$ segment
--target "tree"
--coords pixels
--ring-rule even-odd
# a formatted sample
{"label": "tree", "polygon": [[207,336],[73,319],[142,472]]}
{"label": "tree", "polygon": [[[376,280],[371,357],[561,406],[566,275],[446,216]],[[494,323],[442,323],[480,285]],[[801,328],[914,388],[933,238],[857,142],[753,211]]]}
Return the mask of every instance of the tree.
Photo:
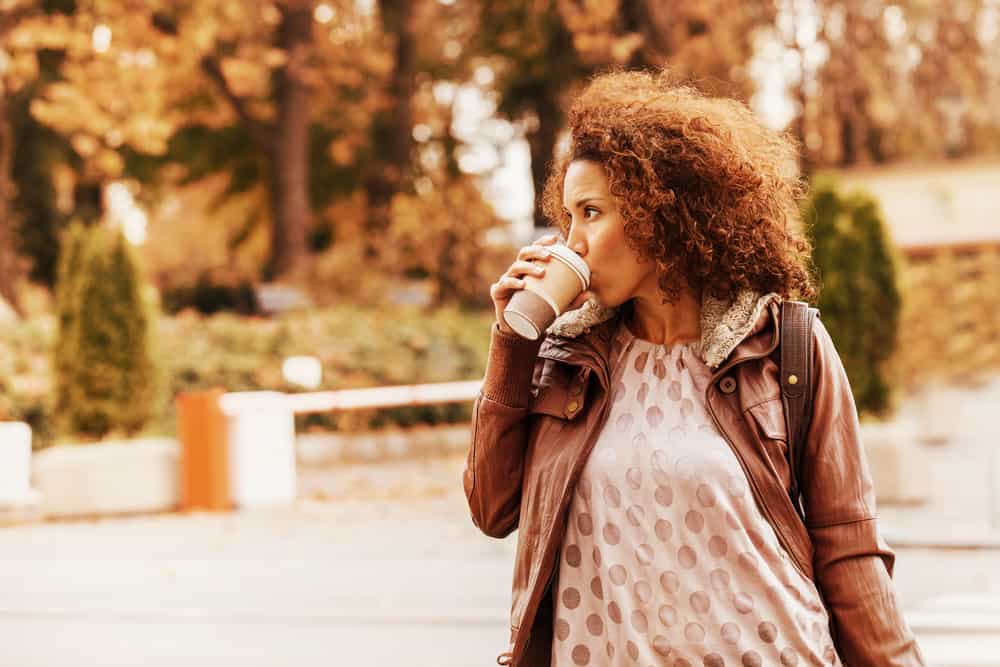
{"label": "tree", "polygon": [[116,430],[131,435],[140,431],[153,414],[157,392],[157,374],[151,347],[152,314],[143,293],[143,282],[130,248],[122,233],[102,226],[74,227],[69,239],[58,292],[59,329],[55,357],[58,414],[68,432],[100,437]]}
{"label": "tree", "polygon": [[[536,194],[540,194],[563,122],[563,111],[568,96],[591,74],[608,67],[619,66],[629,68],[670,67],[680,80],[694,81],[705,92],[748,98],[753,88],[746,64],[753,52],[753,38],[759,28],[770,25],[776,12],[771,2],[724,3],[720,0],[664,3],[653,0],[607,0],[583,3],[566,0],[527,1],[523,0],[482,0],[480,38],[475,52],[496,67],[500,113],[524,126],[531,151],[532,178]],[[535,226],[546,225],[536,197]]]}
{"label": "tree", "polygon": [[892,409],[892,383],[887,375],[886,362],[891,358],[896,346],[901,303],[898,281],[898,265],[883,217],[876,200],[865,192],[841,193],[835,181],[821,178],[814,183],[809,199],[803,205],[803,217],[809,222],[814,244],[813,258],[821,285],[819,307],[825,325],[836,344],[849,378],[859,411],[883,416]]}
{"label": "tree", "polygon": [[832,0],[780,1],[775,33],[786,47],[796,70],[791,77],[792,96],[797,106],[793,129],[801,140],[808,162],[817,166],[847,166],[904,159],[944,157],[994,150],[1000,145],[1000,115],[996,110],[996,89],[1000,79],[1000,69],[996,66],[1000,37],[983,28],[996,20],[997,7],[983,0],[946,0],[930,3],[921,0],[858,2]]}
{"label": "tree", "polygon": [[24,39],[24,34],[20,27],[25,21],[40,13],[35,3],[24,0],[13,0],[0,7],[0,294],[18,313],[22,311],[18,294],[18,287],[26,272],[26,266],[18,251],[13,203],[16,196],[16,190],[13,178],[13,166],[16,147],[13,120],[14,97],[38,76],[38,62],[32,44]]}
{"label": "tree", "polygon": [[271,252],[265,274],[273,278],[286,274],[305,257],[312,215],[310,169],[315,125],[322,125],[332,163],[344,167],[354,164],[368,130],[368,115],[377,90],[368,84],[386,70],[386,59],[373,45],[369,19],[356,11],[354,2],[317,2],[302,0],[248,4],[234,0],[205,0],[182,2],[97,2],[77,6],[73,15],[46,22],[54,47],[66,52],[60,81],[49,85],[31,107],[35,117],[73,139],[74,150],[85,160],[85,179],[97,183],[121,176],[131,155],[167,156],[173,138],[191,127],[217,132],[235,125],[259,158],[252,181],[265,183],[271,227]]}
{"label": "tree", "polygon": [[411,166],[412,160],[412,100],[416,84],[416,35],[414,21],[414,8],[417,3],[410,0],[379,0],[378,5],[382,34],[391,40],[392,63],[385,92],[384,103],[379,106],[373,117],[370,139],[370,155],[365,172],[365,186],[368,210],[365,253],[368,258],[376,257],[378,241],[390,225],[392,196],[412,182]]}
{"label": "tree", "polygon": [[54,414],[66,414],[70,406],[75,348],[74,335],[77,326],[78,304],[76,299],[86,237],[86,228],[78,222],[70,225],[65,231],[61,240],[57,276],[55,287],[56,333],[53,351]]}

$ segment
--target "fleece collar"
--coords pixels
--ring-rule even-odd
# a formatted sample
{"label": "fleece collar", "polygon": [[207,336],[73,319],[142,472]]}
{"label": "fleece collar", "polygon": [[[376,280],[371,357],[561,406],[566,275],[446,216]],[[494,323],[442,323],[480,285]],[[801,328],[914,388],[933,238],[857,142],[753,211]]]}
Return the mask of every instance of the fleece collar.
{"label": "fleece collar", "polygon": [[[743,290],[731,301],[721,300],[706,294],[702,297],[700,323],[701,335],[699,353],[708,367],[717,369],[741,341],[752,333],[762,313],[771,302],[781,298],[777,293],[760,294],[752,290]],[[581,307],[564,313],[554,321],[547,330],[548,334],[568,338],[576,338],[584,333],[589,332],[590,328],[614,318],[619,308],[602,306],[592,298]]]}

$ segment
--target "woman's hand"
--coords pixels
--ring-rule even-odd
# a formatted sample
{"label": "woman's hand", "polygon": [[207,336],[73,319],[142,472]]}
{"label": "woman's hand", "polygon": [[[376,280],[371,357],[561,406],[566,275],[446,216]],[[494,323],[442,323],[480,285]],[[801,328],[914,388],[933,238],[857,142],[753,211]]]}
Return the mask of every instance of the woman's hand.
{"label": "woman's hand", "polygon": [[[522,276],[531,275],[537,277],[543,276],[546,268],[535,263],[547,263],[551,257],[545,246],[551,246],[558,242],[558,234],[551,234],[539,238],[530,245],[521,248],[516,259],[507,270],[490,288],[490,295],[493,302],[499,329],[506,333],[516,335],[514,331],[507,326],[502,316],[503,312],[514,293],[526,286]],[[590,292],[585,290],[579,295],[574,300],[566,309],[568,311],[582,306],[590,296]]]}

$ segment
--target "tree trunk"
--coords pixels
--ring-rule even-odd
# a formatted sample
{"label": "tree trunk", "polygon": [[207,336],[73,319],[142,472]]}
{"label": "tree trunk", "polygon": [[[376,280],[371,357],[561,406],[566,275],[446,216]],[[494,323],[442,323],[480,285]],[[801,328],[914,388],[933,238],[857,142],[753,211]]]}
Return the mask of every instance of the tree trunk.
{"label": "tree trunk", "polygon": [[808,133],[809,129],[807,113],[808,98],[804,82],[806,73],[803,67],[801,71],[802,79],[795,89],[795,96],[799,106],[799,114],[793,122],[793,131],[798,143],[800,175],[806,179],[811,179],[814,169],[810,150],[808,146]]}
{"label": "tree trunk", "polygon": [[269,148],[270,165],[269,184],[272,213],[272,229],[271,252],[266,274],[269,279],[280,277],[299,265],[307,253],[307,235],[312,215],[309,197],[309,90],[296,69],[302,67],[312,34],[312,13],[306,4],[298,3],[293,5],[282,5],[282,22],[278,31],[278,46],[288,54],[288,63],[275,72],[275,96],[277,111],[274,129]]}
{"label": "tree trunk", "polygon": [[18,288],[23,275],[23,263],[17,251],[13,226],[12,207],[14,188],[11,175],[14,147],[14,134],[10,121],[6,97],[0,97],[0,294],[18,315],[24,315],[18,295]]}
{"label": "tree trunk", "polygon": [[373,155],[365,181],[368,203],[368,219],[365,255],[370,258],[376,256],[378,245],[390,224],[390,206],[393,195],[400,191],[410,178],[412,154],[412,121],[411,102],[415,88],[416,63],[415,40],[412,30],[412,0],[379,0],[379,11],[383,32],[395,37],[394,64],[387,88],[392,104],[390,111],[380,111],[374,118],[372,136]]}
{"label": "tree trunk", "polygon": [[554,156],[555,146],[562,121],[563,115],[559,105],[558,90],[555,85],[549,85],[541,90],[534,106],[538,121],[538,127],[528,138],[531,156],[531,167],[534,190],[534,227],[545,227],[548,223],[542,212],[542,193],[549,168]]}

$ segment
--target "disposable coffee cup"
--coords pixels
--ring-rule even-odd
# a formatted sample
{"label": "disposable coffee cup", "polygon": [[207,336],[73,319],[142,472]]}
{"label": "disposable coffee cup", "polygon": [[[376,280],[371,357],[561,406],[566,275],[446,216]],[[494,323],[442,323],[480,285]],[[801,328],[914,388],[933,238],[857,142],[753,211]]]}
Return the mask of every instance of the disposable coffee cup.
{"label": "disposable coffee cup", "polygon": [[525,287],[514,293],[503,312],[503,317],[507,326],[526,339],[537,340],[542,334],[579,294],[590,287],[590,270],[584,259],[564,244],[546,246],[550,253],[550,260],[545,266],[545,274],[539,277],[528,274],[524,276]]}

